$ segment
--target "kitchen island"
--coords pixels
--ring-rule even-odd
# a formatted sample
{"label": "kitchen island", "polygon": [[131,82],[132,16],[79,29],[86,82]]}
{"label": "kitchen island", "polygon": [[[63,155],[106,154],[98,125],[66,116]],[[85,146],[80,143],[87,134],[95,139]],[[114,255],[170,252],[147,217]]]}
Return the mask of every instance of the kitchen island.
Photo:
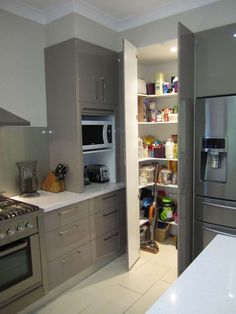
{"label": "kitchen island", "polygon": [[146,313],[149,314],[189,314],[193,313],[210,314],[236,314],[236,268],[236,237],[217,235],[213,240],[190,265],[181,275],[176,281],[150,308]]}

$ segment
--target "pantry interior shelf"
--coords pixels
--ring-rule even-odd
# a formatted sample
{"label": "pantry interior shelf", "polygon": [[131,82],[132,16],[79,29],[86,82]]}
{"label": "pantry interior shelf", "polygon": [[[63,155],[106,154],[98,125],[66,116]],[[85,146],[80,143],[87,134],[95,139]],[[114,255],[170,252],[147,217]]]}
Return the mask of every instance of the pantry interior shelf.
{"label": "pantry interior shelf", "polygon": [[158,220],[158,222],[164,223],[172,225],[177,225],[175,226],[179,225],[174,221],[166,221]]}
{"label": "pantry interior shelf", "polygon": [[171,124],[178,124],[178,121],[164,121],[162,122],[138,122],[139,125],[156,125]]}
{"label": "pantry interior shelf", "polygon": [[[167,184],[157,183],[155,184],[159,187],[163,187],[177,189],[178,187],[178,185],[174,184]],[[152,186],[154,185],[153,181],[152,183],[150,183],[143,185],[139,185],[139,189],[140,189]]]}
{"label": "pantry interior shelf", "polygon": [[149,219],[145,218],[141,219],[139,221],[139,226],[141,226],[149,222]]}
{"label": "pantry interior shelf", "polygon": [[140,157],[139,162],[152,161],[178,161],[178,159],[176,158],[169,159],[165,158],[160,158],[148,157],[146,158],[141,158]]}
{"label": "pantry interior shelf", "polygon": [[177,93],[166,93],[168,94],[157,95],[153,94],[155,95],[140,94],[137,95],[143,97],[148,98],[160,98],[171,97],[175,97],[179,94]]}

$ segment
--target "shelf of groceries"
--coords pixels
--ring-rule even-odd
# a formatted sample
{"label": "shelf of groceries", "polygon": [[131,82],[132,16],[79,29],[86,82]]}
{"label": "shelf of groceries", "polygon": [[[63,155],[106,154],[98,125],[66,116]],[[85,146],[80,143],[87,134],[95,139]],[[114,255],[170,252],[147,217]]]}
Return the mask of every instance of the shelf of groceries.
{"label": "shelf of groceries", "polygon": [[138,125],[159,125],[178,124],[178,120],[174,121],[166,121],[150,122],[138,122]]}
{"label": "shelf of groceries", "polygon": [[155,94],[146,94],[138,93],[138,96],[140,97],[151,98],[149,99],[158,98],[163,98],[170,97],[174,97],[178,96],[178,93],[171,92],[173,93],[164,93],[159,95]]}
{"label": "shelf of groceries", "polygon": [[[156,186],[159,187],[172,188],[177,189],[178,187],[178,185],[176,184],[170,184],[156,183]],[[154,186],[154,182],[149,183],[140,185],[139,184],[139,189],[145,188],[148,187]]]}
{"label": "shelf of groceries", "polygon": [[178,161],[178,159],[176,158],[162,158],[150,157],[146,157],[144,158],[139,158],[139,162],[154,161]]}

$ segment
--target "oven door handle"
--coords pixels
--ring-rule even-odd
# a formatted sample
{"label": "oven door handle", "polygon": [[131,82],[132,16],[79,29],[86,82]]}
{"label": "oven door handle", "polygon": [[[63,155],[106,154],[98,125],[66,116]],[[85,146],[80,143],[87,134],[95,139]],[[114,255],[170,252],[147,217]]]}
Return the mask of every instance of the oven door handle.
{"label": "oven door handle", "polygon": [[220,231],[219,231],[216,229],[214,229],[206,227],[202,227],[202,229],[207,231],[215,233],[226,236],[236,237],[236,235],[233,234]]}
{"label": "oven door handle", "polygon": [[27,242],[25,242],[21,244],[14,247],[8,249],[2,252],[0,252],[0,257],[3,257],[7,255],[18,251],[27,247]]}

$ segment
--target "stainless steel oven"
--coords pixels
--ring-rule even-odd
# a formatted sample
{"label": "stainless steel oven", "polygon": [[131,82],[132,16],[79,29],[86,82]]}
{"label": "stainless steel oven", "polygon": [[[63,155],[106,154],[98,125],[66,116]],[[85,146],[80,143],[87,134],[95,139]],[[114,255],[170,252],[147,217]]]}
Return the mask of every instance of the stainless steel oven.
{"label": "stainless steel oven", "polygon": [[16,313],[20,308],[20,306],[14,307],[14,301],[28,294],[29,304],[33,301],[30,300],[30,292],[40,287],[43,287],[43,278],[41,252],[41,245],[39,233],[39,220],[42,212],[38,207],[19,202],[9,199],[4,198],[0,203],[0,313]]}

